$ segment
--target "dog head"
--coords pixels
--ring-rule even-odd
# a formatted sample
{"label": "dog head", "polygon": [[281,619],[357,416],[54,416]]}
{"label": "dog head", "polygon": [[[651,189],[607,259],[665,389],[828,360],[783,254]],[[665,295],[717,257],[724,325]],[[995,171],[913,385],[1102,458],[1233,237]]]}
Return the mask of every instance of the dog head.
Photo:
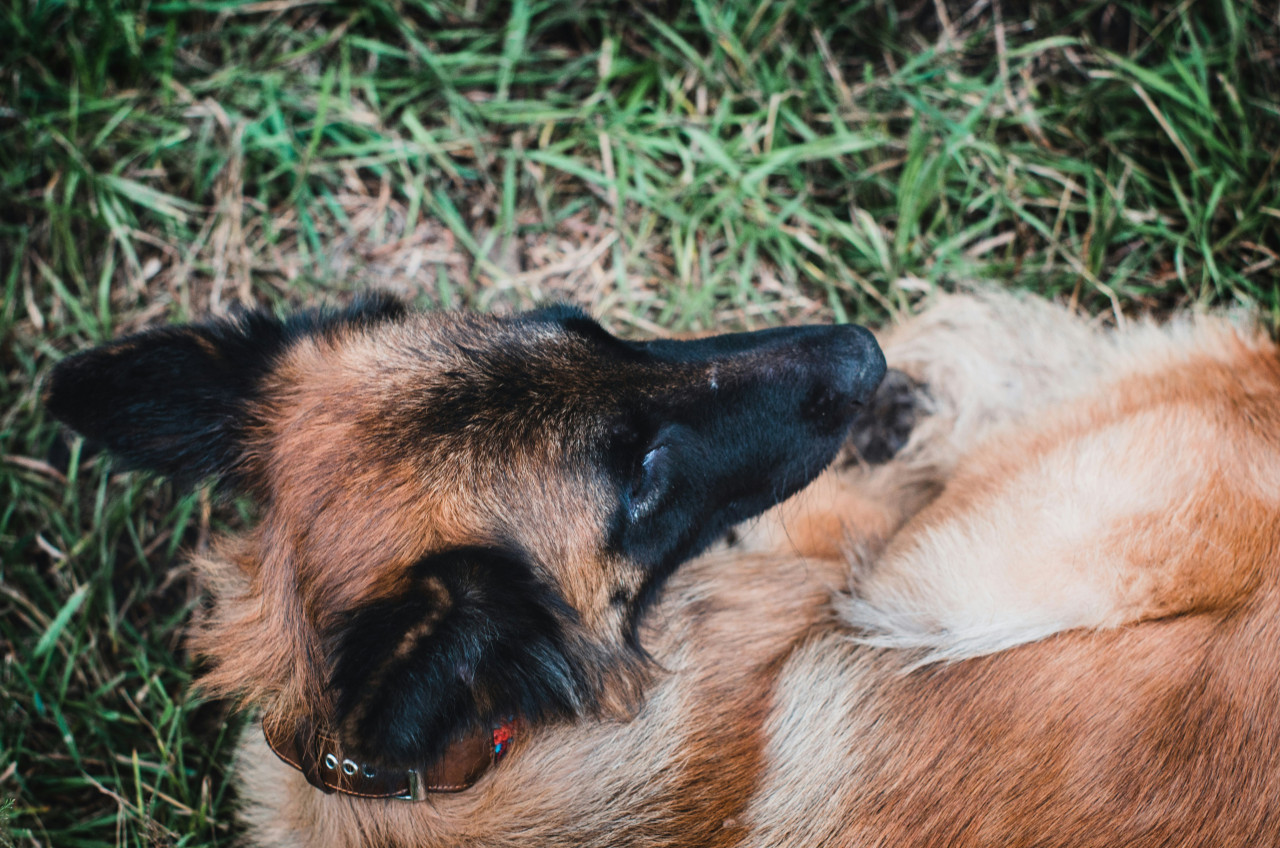
{"label": "dog head", "polygon": [[368,760],[399,766],[431,762],[453,741],[484,722],[514,714],[531,721],[599,714],[634,703],[645,675],[636,624],[667,576],[735,524],[776,504],[810,482],[836,456],[856,410],[883,377],[884,359],[869,333],[853,326],[786,328],[684,341],[619,340],[576,308],[556,307],[506,318],[453,312],[412,314],[392,299],[371,297],[342,312],[309,312],[281,322],[262,313],[145,332],[66,359],[53,372],[45,399],[55,416],[133,465],[185,480],[211,478],[254,497],[261,512],[255,530],[224,543],[204,564],[213,600],[194,642],[211,663],[204,684],[217,693],[236,693],[287,720],[325,725]]}

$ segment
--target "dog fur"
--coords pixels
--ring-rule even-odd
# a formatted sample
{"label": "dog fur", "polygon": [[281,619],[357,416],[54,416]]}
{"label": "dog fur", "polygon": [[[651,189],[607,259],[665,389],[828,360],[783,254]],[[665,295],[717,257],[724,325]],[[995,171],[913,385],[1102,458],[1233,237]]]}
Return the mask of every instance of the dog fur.
{"label": "dog fur", "polygon": [[[469,790],[412,803],[322,794],[270,752],[256,726],[243,735],[234,769],[252,845],[1162,846],[1280,844],[1280,354],[1247,321],[1201,316],[1107,332],[1045,302],[991,294],[947,297],[881,338],[893,372],[871,399],[878,355],[852,338],[769,336],[686,349],[619,342],[573,309],[508,319],[450,314],[414,316],[386,299],[281,323],[259,316],[144,334],[68,360],[54,373],[47,401],[56,415],[138,466],[185,478],[216,477],[257,497],[262,521],[200,562],[212,602],[192,641],[210,665],[201,685],[282,721],[331,725],[366,756],[394,764],[430,759],[468,723],[511,709],[529,723],[514,752]],[[742,495],[714,500],[697,469],[729,465]],[[805,490],[711,545],[726,527],[786,497],[831,460],[848,428],[846,451]],[[678,425],[698,449],[671,465],[653,434]],[[704,500],[645,496],[669,474]],[[843,357],[857,367],[829,370],[821,361]]]}

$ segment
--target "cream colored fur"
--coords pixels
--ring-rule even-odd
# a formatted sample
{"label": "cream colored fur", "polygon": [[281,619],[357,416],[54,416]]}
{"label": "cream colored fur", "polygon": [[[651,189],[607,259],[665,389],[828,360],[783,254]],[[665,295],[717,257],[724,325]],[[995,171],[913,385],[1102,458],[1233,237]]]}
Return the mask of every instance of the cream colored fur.
{"label": "cream colored fur", "polygon": [[[1156,575],[1135,575],[1123,541],[1113,537],[1129,522],[1157,511],[1179,520],[1168,502],[1170,492],[1198,493],[1212,475],[1228,474],[1243,484],[1253,480],[1276,497],[1275,477],[1222,467],[1227,457],[1208,462],[1200,447],[1225,437],[1211,409],[1172,409],[1165,399],[1104,422],[1092,423],[1097,395],[1125,394],[1124,382],[1199,361],[1230,362],[1242,346],[1257,350],[1266,340],[1241,317],[1186,316],[1163,327],[1144,320],[1121,330],[1106,329],[1045,301],[989,292],[973,296],[943,296],[919,317],[885,336],[888,363],[928,385],[933,409],[890,468],[867,472],[867,477],[932,473],[947,481],[948,496],[909,525],[872,561],[854,561],[854,592],[837,602],[842,617],[867,645],[922,650],[921,662],[984,655],[1076,627],[1115,627],[1143,618]],[[1001,460],[1022,450],[1036,458],[1008,474]],[[1072,437],[1055,447],[1053,434],[1066,428]],[[1163,427],[1171,414],[1182,419],[1176,428]]]}

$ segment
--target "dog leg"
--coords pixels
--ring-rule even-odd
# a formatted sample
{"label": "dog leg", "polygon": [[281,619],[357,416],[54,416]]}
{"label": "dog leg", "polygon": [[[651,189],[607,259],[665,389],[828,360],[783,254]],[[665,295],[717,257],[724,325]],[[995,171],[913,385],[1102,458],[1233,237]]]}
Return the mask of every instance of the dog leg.
{"label": "dog leg", "polygon": [[1188,321],[1165,329],[1144,324],[1104,334],[1047,305],[987,297],[946,302],[911,324],[887,348],[890,362],[928,385],[936,408],[918,424],[894,463],[924,463],[938,470],[946,488],[896,535],[881,555],[857,570],[854,595],[843,606],[843,617],[875,644],[922,648],[933,658],[957,658],[995,651],[1068,629],[1106,627],[1230,604],[1257,581],[1249,558],[1233,557],[1233,541],[1274,523],[1280,495],[1280,455],[1274,409],[1280,408],[1280,367],[1266,338],[1221,320]]}

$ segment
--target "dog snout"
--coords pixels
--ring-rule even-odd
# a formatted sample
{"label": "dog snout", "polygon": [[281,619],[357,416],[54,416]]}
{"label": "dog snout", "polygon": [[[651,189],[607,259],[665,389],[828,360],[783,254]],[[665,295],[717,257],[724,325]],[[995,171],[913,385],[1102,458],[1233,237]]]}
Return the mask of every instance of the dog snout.
{"label": "dog snout", "polygon": [[859,404],[867,402],[883,378],[886,368],[885,359],[873,335],[862,326],[849,325],[784,327],[743,333],[728,334],[687,341],[660,340],[641,343],[637,346],[664,361],[715,367],[716,375],[727,376],[738,373],[754,377],[772,377],[778,380],[802,384],[815,380],[825,385],[832,394]]}

